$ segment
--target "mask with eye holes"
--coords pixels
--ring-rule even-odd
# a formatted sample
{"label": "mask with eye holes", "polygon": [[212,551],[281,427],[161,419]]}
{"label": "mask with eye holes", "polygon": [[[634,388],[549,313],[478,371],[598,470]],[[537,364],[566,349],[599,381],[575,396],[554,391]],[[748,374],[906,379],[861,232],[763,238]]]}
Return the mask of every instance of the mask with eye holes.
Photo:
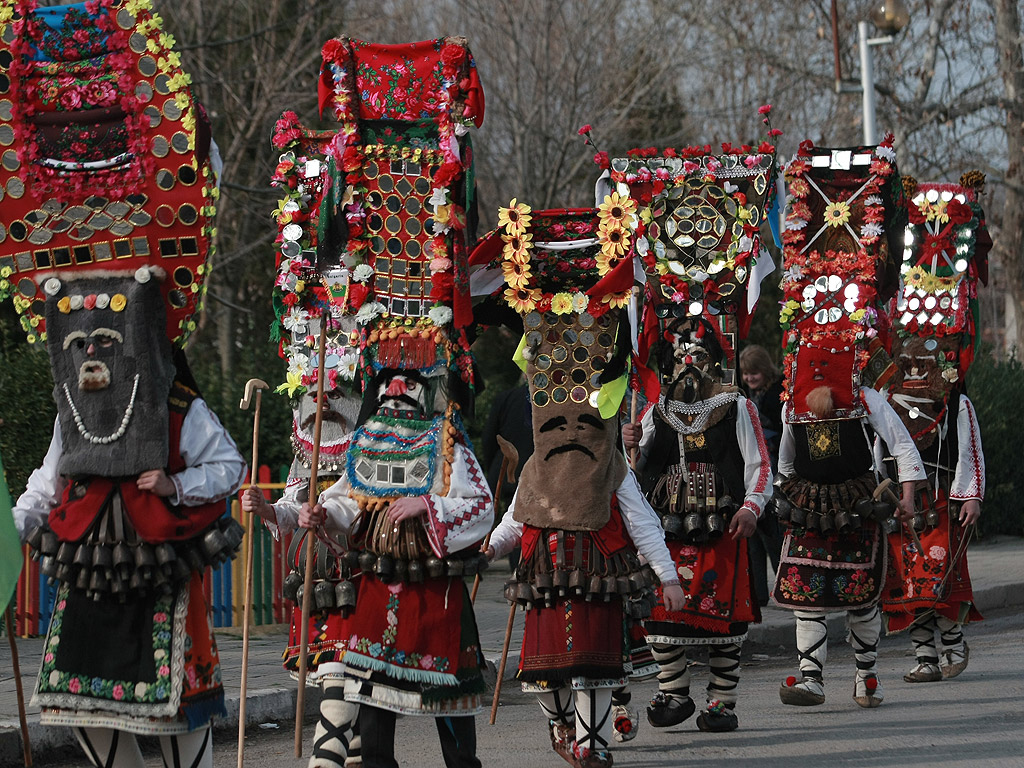
{"label": "mask with eye holes", "polygon": [[723,350],[709,323],[701,318],[684,318],[673,319],[665,328],[658,354],[664,392],[667,399],[689,403],[705,400],[722,390],[721,386]]}
{"label": "mask with eye holes", "polygon": [[66,280],[62,275],[60,289],[46,300],[47,343],[55,386],[54,393],[60,420],[63,452],[59,467],[60,474],[73,477],[87,476],[130,477],[151,469],[166,467],[168,455],[168,397],[175,373],[165,326],[164,301],[156,278],[140,284],[134,277],[94,277]]}
{"label": "mask with eye holes", "polygon": [[934,441],[937,431],[920,433],[939,417],[950,398],[960,391],[960,378],[957,366],[961,342],[960,335],[952,334],[943,337],[895,336],[893,354],[899,370],[889,395],[890,402],[912,435],[920,435],[916,440],[919,448],[926,448]]}

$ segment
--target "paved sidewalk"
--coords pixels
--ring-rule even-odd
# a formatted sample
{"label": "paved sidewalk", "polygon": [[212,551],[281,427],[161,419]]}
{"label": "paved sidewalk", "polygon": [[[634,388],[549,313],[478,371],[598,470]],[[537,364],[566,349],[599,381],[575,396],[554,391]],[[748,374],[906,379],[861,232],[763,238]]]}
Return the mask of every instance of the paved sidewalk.
{"label": "paved sidewalk", "polygon": [[[286,626],[255,627],[250,640],[247,720],[252,728],[263,722],[290,722],[294,719],[296,687],[280,667],[280,655],[286,640]],[[1024,605],[1024,539],[1001,537],[994,540],[972,544],[969,552],[970,568],[977,606],[983,612]],[[489,662],[498,663],[510,610],[502,595],[503,583],[508,574],[507,566],[499,562],[486,573],[477,598],[476,609],[483,650]],[[8,642],[5,637],[0,647],[0,766],[21,765],[21,750],[15,687]],[[237,729],[242,642],[240,630],[233,629],[216,632],[226,684],[228,719],[218,721],[217,727]],[[791,612],[776,608],[763,609],[763,623],[751,627],[746,647],[749,651],[793,651],[793,621]],[[38,709],[29,707],[30,736],[36,760],[45,761],[47,755],[73,744],[73,735],[65,728],[43,727],[38,724]],[[42,638],[18,639],[17,645],[26,700],[30,698],[41,658]],[[505,679],[514,676],[522,631],[522,614],[520,610],[516,616]],[[829,621],[830,638],[835,642],[845,635],[842,614],[833,614]],[[318,691],[309,689],[305,711],[307,721],[317,713]]]}

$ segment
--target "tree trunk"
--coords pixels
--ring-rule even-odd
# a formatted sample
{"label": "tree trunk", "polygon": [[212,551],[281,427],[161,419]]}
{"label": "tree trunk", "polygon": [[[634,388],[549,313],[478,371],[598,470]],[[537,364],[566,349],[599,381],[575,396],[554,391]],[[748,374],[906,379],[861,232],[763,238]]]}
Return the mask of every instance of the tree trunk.
{"label": "tree trunk", "polygon": [[1003,263],[1008,288],[1016,308],[1015,338],[1006,338],[1006,351],[1016,348],[1018,352],[1024,350],[1024,313],[1019,309],[1024,303],[1024,60],[1022,56],[1020,11],[1018,0],[994,0],[994,5],[1000,74],[1004,84],[1008,167],[1005,178],[1005,195],[1002,229],[995,246]]}

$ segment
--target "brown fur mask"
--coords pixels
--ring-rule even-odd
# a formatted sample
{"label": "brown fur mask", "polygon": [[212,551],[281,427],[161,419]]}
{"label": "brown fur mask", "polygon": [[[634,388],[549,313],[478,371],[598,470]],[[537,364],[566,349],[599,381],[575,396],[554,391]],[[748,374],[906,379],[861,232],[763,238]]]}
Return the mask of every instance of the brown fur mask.
{"label": "brown fur mask", "polygon": [[516,521],[537,527],[567,530],[600,530],[609,520],[611,497],[628,472],[624,458],[617,448],[618,423],[616,418],[603,419],[596,406],[596,395],[600,388],[599,377],[614,345],[618,320],[611,312],[598,319],[572,314],[560,316],[533,312],[524,317],[527,339],[527,372],[533,409],[534,452],[522,470],[514,515]]}

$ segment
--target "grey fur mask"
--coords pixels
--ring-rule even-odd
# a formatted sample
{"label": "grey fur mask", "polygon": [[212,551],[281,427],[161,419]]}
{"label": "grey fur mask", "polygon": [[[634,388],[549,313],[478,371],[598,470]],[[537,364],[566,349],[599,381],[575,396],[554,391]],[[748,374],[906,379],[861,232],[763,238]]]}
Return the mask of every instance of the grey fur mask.
{"label": "grey fur mask", "polygon": [[168,459],[168,417],[167,400],[174,377],[174,367],[166,334],[163,301],[156,279],[141,284],[131,277],[97,277],[63,280],[59,291],[46,299],[47,342],[55,386],[54,395],[60,417],[63,452],[58,471],[65,476],[133,477],[147,470],[166,468]]}

